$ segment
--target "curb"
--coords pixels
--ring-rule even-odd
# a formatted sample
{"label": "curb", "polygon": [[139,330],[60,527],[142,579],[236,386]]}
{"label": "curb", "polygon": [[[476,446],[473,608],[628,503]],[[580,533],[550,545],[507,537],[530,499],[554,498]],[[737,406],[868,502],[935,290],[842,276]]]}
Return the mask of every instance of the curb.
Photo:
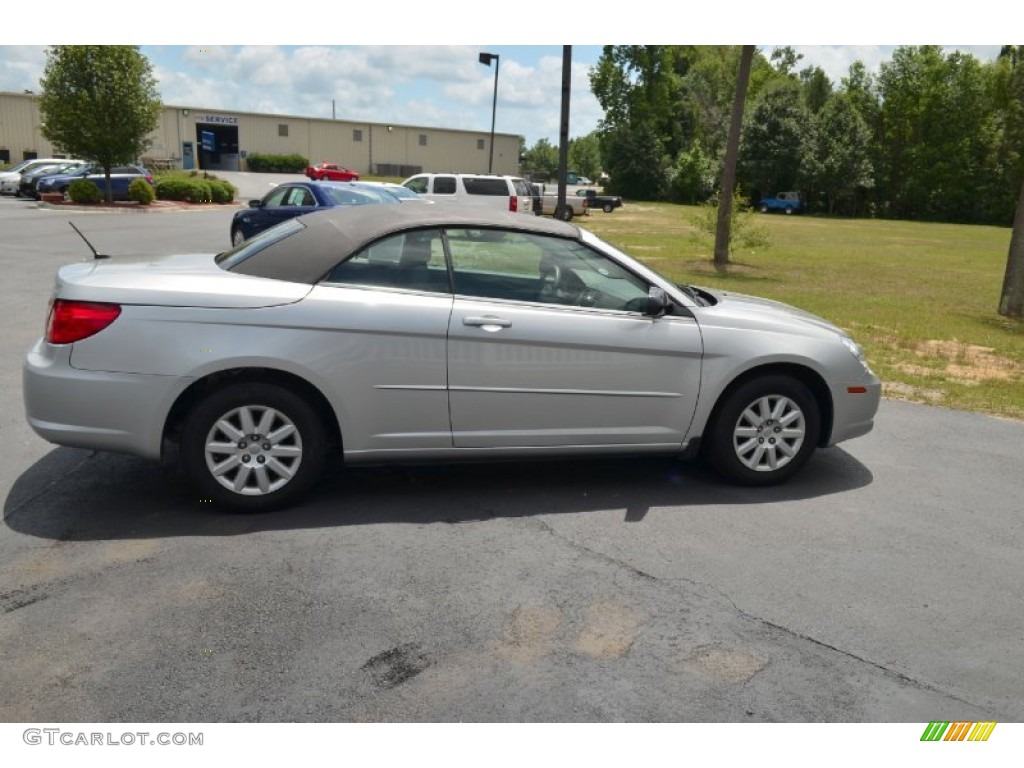
{"label": "curb", "polygon": [[36,201],[35,208],[61,211],[65,210],[80,213],[110,213],[149,214],[239,208],[244,206],[236,202],[225,204],[201,204],[179,203],[175,201],[157,201],[147,206],[136,204],[129,204],[106,206],[89,205],[69,203],[55,203]]}

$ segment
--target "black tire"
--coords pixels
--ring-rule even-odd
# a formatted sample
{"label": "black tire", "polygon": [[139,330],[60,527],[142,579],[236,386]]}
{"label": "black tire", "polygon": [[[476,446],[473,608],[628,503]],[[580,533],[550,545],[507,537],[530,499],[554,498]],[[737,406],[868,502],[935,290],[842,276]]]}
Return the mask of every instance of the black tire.
{"label": "black tire", "polygon": [[607,202],[603,204],[603,211],[606,213],[612,213],[614,209],[614,204]]}
{"label": "black tire", "polygon": [[760,208],[760,212],[766,214],[770,211],[767,205],[761,205]]}
{"label": "black tire", "polygon": [[[308,490],[320,476],[325,462],[327,438],[316,412],[303,398],[277,385],[253,382],[237,384],[215,391],[197,404],[185,420],[181,444],[181,458],[184,470],[202,499],[233,511],[260,512],[282,508],[292,503]],[[257,439],[243,432],[247,427],[252,429]],[[214,474],[216,463],[224,470]]]}
{"label": "black tire", "polygon": [[246,239],[243,232],[240,228],[236,228],[232,230],[231,235],[232,246],[236,247],[242,244]]}
{"label": "black tire", "polygon": [[786,207],[785,210],[785,214],[788,215],[792,215],[794,211],[795,210],[791,207]]}
{"label": "black tire", "polygon": [[806,386],[796,379],[783,375],[767,375],[746,382],[729,394],[719,407],[713,422],[708,428],[707,456],[713,468],[722,476],[734,483],[746,486],[774,485],[788,480],[802,468],[816,448],[821,428],[821,418],[818,404]]}
{"label": "black tire", "polygon": [[555,218],[567,222],[572,220],[574,213],[569,203],[556,209]]}

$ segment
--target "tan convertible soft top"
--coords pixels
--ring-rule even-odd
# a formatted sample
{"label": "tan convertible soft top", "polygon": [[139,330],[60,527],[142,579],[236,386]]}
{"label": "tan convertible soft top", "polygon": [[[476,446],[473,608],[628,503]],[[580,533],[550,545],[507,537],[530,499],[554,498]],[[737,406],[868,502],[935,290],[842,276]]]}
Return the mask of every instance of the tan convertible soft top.
{"label": "tan convertible soft top", "polygon": [[521,214],[480,210],[470,211],[452,204],[428,204],[406,203],[397,204],[339,207],[299,217],[304,229],[271,244],[231,268],[233,272],[255,276],[311,284],[318,282],[337,264],[376,240],[401,231],[428,228],[489,229],[493,228],[552,235],[572,239],[580,239],[580,230],[575,226],[552,219]]}

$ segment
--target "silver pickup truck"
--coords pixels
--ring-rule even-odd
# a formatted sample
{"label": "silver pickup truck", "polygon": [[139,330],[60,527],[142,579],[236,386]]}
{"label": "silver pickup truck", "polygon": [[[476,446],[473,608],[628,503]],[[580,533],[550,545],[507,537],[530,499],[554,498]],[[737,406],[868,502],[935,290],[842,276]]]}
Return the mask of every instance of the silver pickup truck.
{"label": "silver pickup truck", "polygon": [[[555,216],[558,202],[558,184],[537,184],[540,189],[540,194],[534,196],[534,212],[540,215],[548,215]],[[564,213],[559,218],[566,221],[571,220],[574,216],[589,215],[589,207],[586,197],[577,195],[577,191],[582,188],[575,185],[568,185],[566,193],[566,202],[567,206]],[[540,211],[536,210],[538,200],[540,204]]]}

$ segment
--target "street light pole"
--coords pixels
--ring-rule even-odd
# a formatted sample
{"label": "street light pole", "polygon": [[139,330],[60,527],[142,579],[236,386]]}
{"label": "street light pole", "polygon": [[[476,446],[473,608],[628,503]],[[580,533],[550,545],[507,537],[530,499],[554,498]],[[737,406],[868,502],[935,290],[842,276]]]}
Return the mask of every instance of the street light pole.
{"label": "street light pole", "polygon": [[483,53],[479,53],[479,63],[489,66],[493,59],[494,65],[494,85],[492,107],[492,118],[490,138],[488,173],[493,173],[494,140],[496,111],[496,102],[498,81],[499,63],[499,54]]}

